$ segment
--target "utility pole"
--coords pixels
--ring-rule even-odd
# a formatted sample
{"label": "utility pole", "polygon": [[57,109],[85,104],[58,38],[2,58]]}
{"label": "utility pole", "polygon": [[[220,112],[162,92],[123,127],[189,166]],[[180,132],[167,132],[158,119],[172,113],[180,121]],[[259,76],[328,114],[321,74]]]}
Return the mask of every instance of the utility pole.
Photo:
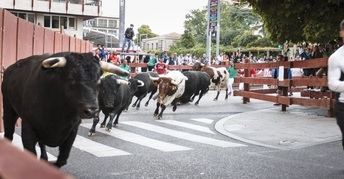
{"label": "utility pole", "polygon": [[219,47],[220,43],[220,17],[221,19],[220,14],[220,10],[221,12],[220,6],[221,2],[220,4],[221,1],[220,0],[218,1],[217,10],[217,22],[216,37],[216,59],[219,55],[220,49]]}
{"label": "utility pole", "polygon": [[210,25],[210,0],[208,0],[207,11],[207,23],[206,36],[207,34],[206,43],[206,58],[208,59],[208,63],[211,64],[211,32],[209,27]]}
{"label": "utility pole", "polygon": [[125,0],[119,0],[119,24],[120,22],[119,27],[119,36],[118,34],[119,40],[119,46],[121,47],[123,43],[124,37],[123,35],[125,30]]}

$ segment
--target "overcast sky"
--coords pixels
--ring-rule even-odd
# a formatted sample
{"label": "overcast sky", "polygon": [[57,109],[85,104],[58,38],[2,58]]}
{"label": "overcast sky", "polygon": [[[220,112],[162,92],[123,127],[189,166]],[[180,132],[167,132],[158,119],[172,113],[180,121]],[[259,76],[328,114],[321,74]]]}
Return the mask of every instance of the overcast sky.
{"label": "overcast sky", "polygon": [[[143,24],[149,25],[153,32],[160,35],[170,33],[172,32],[183,33],[184,29],[183,24],[185,19],[185,15],[192,10],[202,8],[207,5],[207,0],[126,0],[126,28],[130,24],[134,24],[136,32],[137,28]],[[119,17],[119,0],[103,0],[103,12],[104,16],[112,16]]]}

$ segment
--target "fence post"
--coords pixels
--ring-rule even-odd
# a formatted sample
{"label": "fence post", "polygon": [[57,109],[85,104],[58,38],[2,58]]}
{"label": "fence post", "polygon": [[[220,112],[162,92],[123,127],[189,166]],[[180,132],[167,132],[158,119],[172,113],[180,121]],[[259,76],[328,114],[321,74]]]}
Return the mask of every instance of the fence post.
{"label": "fence post", "polygon": [[[283,77],[284,81],[288,80],[289,79],[289,75],[288,71],[289,67],[287,68],[288,67],[284,67],[284,73]],[[282,91],[282,96],[286,96],[287,98],[288,94],[288,90],[289,88],[288,86],[286,87],[281,87]],[[288,106],[284,104],[282,104],[281,109],[284,113],[286,110],[286,109]],[[283,61],[286,62],[288,61],[288,57],[284,57]]]}
{"label": "fence post", "polygon": [[330,102],[330,109],[329,107],[327,116],[330,117],[334,117],[335,115],[335,107],[333,102],[331,101],[334,101],[336,96],[336,93],[335,93],[331,91],[330,94],[330,100],[329,98]]}
{"label": "fence post", "polygon": [[[245,69],[244,70],[244,75],[245,77],[249,77],[251,76],[250,71],[250,70],[251,69],[247,68]],[[250,84],[248,83],[244,83],[244,91],[250,91]],[[244,97],[243,98],[243,104],[245,104],[249,102],[250,102],[250,98]],[[247,57],[244,61],[245,64],[250,63],[250,59],[248,58]]]}

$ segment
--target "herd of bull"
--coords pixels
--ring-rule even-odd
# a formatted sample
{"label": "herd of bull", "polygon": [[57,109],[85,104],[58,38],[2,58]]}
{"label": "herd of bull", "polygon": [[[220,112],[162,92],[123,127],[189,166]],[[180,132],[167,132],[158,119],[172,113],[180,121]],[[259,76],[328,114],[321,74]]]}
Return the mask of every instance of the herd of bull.
{"label": "herd of bull", "polygon": [[[64,52],[51,55],[44,55],[32,56],[18,61],[5,70],[1,88],[3,96],[3,116],[6,138],[12,140],[15,129],[15,125],[19,116],[22,120],[22,139],[24,148],[36,154],[35,145],[39,144],[41,152],[41,159],[47,160],[46,145],[52,147],[59,147],[59,154],[55,166],[60,167],[66,164],[82,118],[94,118],[93,125],[88,135],[95,135],[95,127],[99,121],[99,114],[101,110],[105,116],[101,126],[110,131],[112,127],[118,123],[118,119],[122,112],[128,108],[134,96],[138,97],[132,106],[138,109],[143,98],[149,94],[149,98],[145,105],[146,107],[152,98],[157,100],[154,116],[161,120],[165,107],[172,104],[174,112],[177,108],[177,104],[184,104],[193,101],[195,97],[200,96],[195,103],[197,105],[202,97],[209,89],[210,84],[214,83],[218,91],[214,100],[217,100],[220,92],[220,86],[225,85],[227,88],[227,82],[229,75],[226,68],[216,68],[205,66],[199,63],[194,64],[193,71],[171,71],[164,75],[159,75],[153,72],[143,72],[128,80],[122,80],[117,76],[125,76],[130,74],[118,67],[105,62],[100,62],[95,59],[92,53],[76,53]],[[118,75],[109,75],[101,77],[103,70]],[[226,100],[229,93],[226,89]],[[110,117],[109,121],[106,125],[106,119]]]}

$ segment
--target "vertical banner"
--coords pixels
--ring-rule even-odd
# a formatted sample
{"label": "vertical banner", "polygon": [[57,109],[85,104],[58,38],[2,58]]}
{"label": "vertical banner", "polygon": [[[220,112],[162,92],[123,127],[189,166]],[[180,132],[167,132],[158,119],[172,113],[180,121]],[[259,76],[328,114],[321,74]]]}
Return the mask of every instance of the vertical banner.
{"label": "vertical banner", "polygon": [[210,1],[209,4],[210,11],[209,12],[209,30],[212,37],[216,37],[217,26],[218,20],[218,11],[219,0],[208,0]]}

